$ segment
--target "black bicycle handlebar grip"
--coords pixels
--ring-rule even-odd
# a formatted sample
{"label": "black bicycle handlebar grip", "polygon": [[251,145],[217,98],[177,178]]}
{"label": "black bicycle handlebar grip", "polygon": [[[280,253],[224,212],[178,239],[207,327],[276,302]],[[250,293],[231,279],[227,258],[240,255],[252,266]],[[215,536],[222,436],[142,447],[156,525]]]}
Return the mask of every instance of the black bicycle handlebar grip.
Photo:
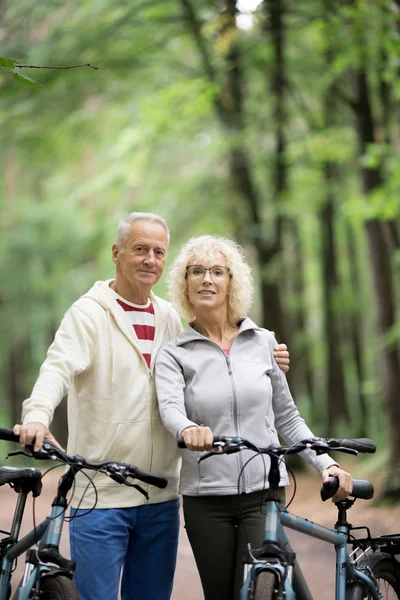
{"label": "black bicycle handlebar grip", "polygon": [[[182,449],[186,449],[187,447],[182,437],[179,437],[177,441],[178,448]],[[213,439],[213,444],[218,443],[225,440],[224,436],[214,436]]]}
{"label": "black bicycle handlebar grip", "polygon": [[366,438],[350,439],[338,439],[337,438],[329,440],[329,445],[333,450],[335,446],[341,447],[340,446],[351,449],[355,450],[361,453],[375,453],[376,449],[376,445],[374,441],[370,439]]}
{"label": "black bicycle handlebar grip", "polygon": [[[369,499],[373,498],[374,492],[374,488],[372,483],[366,480],[353,480],[353,489],[350,495],[355,498],[365,499]],[[337,477],[329,477],[329,481],[323,484],[321,488],[320,493],[322,501],[332,498],[335,494],[339,486],[339,481]]]}
{"label": "black bicycle handlebar grip", "polygon": [[164,489],[168,484],[168,480],[165,478],[143,470],[131,464],[129,467],[130,472],[139,480],[159,488]]}
{"label": "black bicycle handlebar grip", "polygon": [[15,442],[19,443],[19,435],[15,435],[11,429],[1,428],[0,429],[0,438],[1,440]]}

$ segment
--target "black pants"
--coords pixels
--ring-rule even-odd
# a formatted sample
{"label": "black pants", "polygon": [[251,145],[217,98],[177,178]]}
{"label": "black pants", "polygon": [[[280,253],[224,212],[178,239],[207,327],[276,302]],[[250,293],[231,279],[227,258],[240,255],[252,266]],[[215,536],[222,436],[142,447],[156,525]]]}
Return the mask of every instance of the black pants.
{"label": "black pants", "polygon": [[185,525],[201,579],[205,600],[239,600],[240,590],[243,583],[243,556],[247,548],[247,542],[251,543],[252,548],[260,547],[263,543],[265,506],[263,502],[264,492],[259,492],[230,496],[221,496],[183,497],[183,506]]}

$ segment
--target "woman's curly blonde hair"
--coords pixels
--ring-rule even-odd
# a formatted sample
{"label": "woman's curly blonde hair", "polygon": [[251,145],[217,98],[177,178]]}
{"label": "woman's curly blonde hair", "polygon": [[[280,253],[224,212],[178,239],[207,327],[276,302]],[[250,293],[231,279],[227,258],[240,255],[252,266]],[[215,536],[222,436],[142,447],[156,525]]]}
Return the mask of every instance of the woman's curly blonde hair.
{"label": "woman's curly blonde hair", "polygon": [[189,322],[195,319],[193,307],[188,296],[186,273],[186,267],[191,264],[201,264],[214,259],[218,252],[222,253],[225,257],[232,276],[228,301],[228,319],[231,324],[237,324],[240,319],[246,316],[252,302],[253,290],[253,281],[250,267],[246,260],[244,249],[234,241],[215,235],[205,235],[189,239],[182,247],[178,255],[171,266],[168,277],[168,282],[171,301],[179,313]]}

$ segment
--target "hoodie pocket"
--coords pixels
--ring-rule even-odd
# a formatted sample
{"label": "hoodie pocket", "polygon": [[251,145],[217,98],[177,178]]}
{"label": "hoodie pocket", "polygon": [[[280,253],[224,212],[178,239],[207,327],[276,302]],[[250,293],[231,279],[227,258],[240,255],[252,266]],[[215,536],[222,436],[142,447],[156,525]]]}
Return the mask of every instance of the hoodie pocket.
{"label": "hoodie pocket", "polygon": [[151,438],[150,421],[146,419],[141,421],[130,421],[118,422],[110,443],[102,456],[101,460],[115,460],[136,465],[148,471],[150,462],[150,442]]}

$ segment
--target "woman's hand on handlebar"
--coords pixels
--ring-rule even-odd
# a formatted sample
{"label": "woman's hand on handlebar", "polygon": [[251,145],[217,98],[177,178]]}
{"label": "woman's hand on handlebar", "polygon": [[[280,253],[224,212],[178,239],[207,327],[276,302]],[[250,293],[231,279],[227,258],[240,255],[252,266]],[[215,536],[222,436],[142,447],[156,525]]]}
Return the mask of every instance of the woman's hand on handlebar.
{"label": "woman's hand on handlebar", "polygon": [[61,446],[50,432],[47,426],[40,422],[30,422],[23,425],[17,424],[13,426],[13,433],[18,436],[19,434],[21,447],[25,448],[26,446],[34,443],[34,451],[37,452],[41,450],[44,440],[48,440],[61,449]]}
{"label": "woman's hand on handlebar", "polygon": [[323,471],[322,476],[324,483],[329,481],[329,477],[331,476],[337,477],[339,481],[339,487],[336,493],[332,498],[332,502],[338,502],[344,499],[350,495],[353,489],[353,479],[351,475],[347,472],[341,469],[336,465],[332,465],[327,469]]}
{"label": "woman's hand on handlebar", "polygon": [[209,427],[201,426],[198,427],[192,426],[187,428],[182,431],[181,435],[188,449],[194,451],[208,451],[212,449],[213,445],[213,432]]}

